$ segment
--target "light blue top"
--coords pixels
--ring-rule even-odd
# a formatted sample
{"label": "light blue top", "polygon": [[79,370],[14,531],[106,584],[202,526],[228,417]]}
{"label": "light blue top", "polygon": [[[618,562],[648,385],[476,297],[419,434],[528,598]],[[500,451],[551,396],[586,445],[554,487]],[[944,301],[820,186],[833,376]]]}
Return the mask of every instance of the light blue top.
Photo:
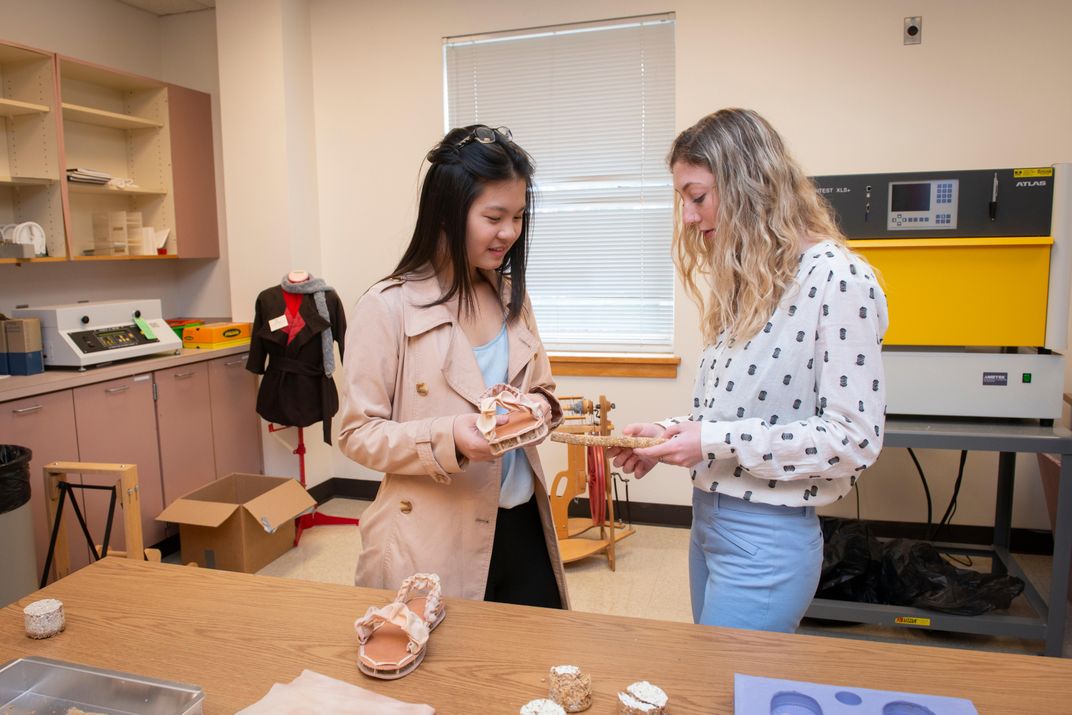
{"label": "light blue top", "polygon": [[[502,455],[501,484],[499,502],[500,508],[512,508],[528,502],[534,494],[533,472],[523,449],[513,449]],[[472,348],[487,387],[507,382],[509,350],[505,321],[503,327],[495,338],[486,344]],[[499,407],[499,413],[505,413],[506,409]]]}

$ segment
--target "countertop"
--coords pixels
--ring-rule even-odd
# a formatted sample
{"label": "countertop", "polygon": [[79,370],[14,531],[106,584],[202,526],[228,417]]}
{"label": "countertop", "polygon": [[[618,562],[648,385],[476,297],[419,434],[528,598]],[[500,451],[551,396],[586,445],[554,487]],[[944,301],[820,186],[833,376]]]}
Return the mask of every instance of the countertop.
{"label": "countertop", "polygon": [[217,349],[182,349],[179,354],[169,353],[132,359],[96,367],[91,367],[81,371],[76,368],[47,368],[43,373],[27,376],[10,376],[0,379],[0,403],[83,386],[129,376],[136,375],[232,355],[245,354],[249,349],[249,344]]}

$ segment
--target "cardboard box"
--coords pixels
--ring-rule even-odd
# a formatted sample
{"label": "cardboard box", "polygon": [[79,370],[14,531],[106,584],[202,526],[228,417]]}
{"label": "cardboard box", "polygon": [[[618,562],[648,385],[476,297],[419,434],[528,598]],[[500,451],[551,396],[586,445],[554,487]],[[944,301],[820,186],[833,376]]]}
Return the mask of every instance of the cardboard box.
{"label": "cardboard box", "polygon": [[42,338],[40,322],[39,318],[22,318],[3,321],[0,325],[3,329],[7,346],[6,351],[10,353],[42,352]]}
{"label": "cardboard box", "polygon": [[43,353],[39,351],[25,353],[19,352],[12,352],[6,353],[6,373],[0,373],[5,374],[25,376],[37,374],[44,372]]}
{"label": "cardboard box", "polygon": [[193,561],[204,567],[253,573],[277,558],[293,547],[295,532],[294,518],[316,506],[313,498],[293,478],[235,473],[219,479],[178,498],[162,511],[156,520],[179,524],[182,561],[187,563]]}
{"label": "cardboard box", "polygon": [[175,319],[166,319],[167,323],[181,340],[183,336],[184,329],[204,325],[203,321],[197,319],[177,318]]}
{"label": "cardboard box", "polygon": [[23,375],[33,375],[44,371],[40,321],[36,318],[11,319],[0,322],[0,333],[2,333],[2,341],[0,349],[0,374]]}
{"label": "cardboard box", "polygon": [[185,348],[192,348],[212,346],[218,347],[249,342],[251,334],[251,323],[245,322],[219,322],[184,328],[183,334],[183,344]]}

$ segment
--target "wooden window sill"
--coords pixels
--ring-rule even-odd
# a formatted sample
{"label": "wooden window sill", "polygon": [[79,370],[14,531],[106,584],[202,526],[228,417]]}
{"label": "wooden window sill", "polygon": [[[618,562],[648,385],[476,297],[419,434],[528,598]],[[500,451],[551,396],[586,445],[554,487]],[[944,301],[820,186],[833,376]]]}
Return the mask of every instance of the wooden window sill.
{"label": "wooden window sill", "polygon": [[681,357],[667,353],[603,353],[549,352],[549,358],[553,375],[558,376],[638,377],[643,378],[676,378]]}

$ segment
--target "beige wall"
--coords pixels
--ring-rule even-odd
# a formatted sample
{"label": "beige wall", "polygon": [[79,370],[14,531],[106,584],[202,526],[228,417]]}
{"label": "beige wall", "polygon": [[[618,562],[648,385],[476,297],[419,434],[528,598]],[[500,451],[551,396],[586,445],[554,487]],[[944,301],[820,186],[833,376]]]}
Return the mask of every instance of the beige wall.
{"label": "beige wall", "polygon": [[[673,10],[677,13],[677,124],[683,127],[704,113],[728,104],[755,107],[776,123],[810,173],[1010,166],[1072,160],[1072,95],[1063,76],[1072,64],[1072,52],[1061,33],[1072,21],[1072,6],[1058,0],[1010,5],[1003,2],[740,2],[686,0],[674,6],[640,0],[508,3],[473,0],[414,1],[403,4],[316,0],[220,0],[215,17],[219,48],[218,95],[210,12],[161,20],[110,0],[26,0],[4,15],[3,37],[212,92],[224,121],[218,149],[225,167],[227,204],[220,202],[231,261],[187,266],[34,266],[0,273],[0,310],[27,299],[38,302],[159,292],[170,312],[221,312],[249,318],[256,293],[290,268],[304,267],[327,278],[350,304],[397,260],[411,228],[421,157],[442,132],[442,36]],[[680,377],[674,381],[563,378],[561,392],[611,396],[618,424],[680,412],[688,400],[696,352],[695,312],[679,295],[675,350],[685,358]],[[923,512],[920,487],[903,450],[890,450],[862,483],[863,516],[881,519],[920,520]],[[958,523],[988,523],[992,512],[994,455],[972,454]],[[630,490],[634,500],[686,504],[690,488],[680,472],[664,467]],[[1032,463],[1021,459],[1016,524],[1045,526]],[[312,483],[331,476],[374,477],[334,451],[316,445],[310,454]],[[944,504],[956,467],[955,455],[927,451],[920,456],[932,477],[936,511]],[[899,42],[902,17],[924,15],[924,44],[906,48]],[[281,473],[291,472],[293,459],[284,447],[270,443],[265,454]],[[549,472],[563,465],[563,449],[550,444],[542,450]]]}
{"label": "beige wall", "polygon": [[[996,0],[920,0],[910,3],[683,0],[675,6],[644,0],[548,0],[542,3],[506,3],[487,0],[415,0],[405,3],[355,3],[348,0],[219,0],[217,11],[159,18],[110,0],[23,0],[6,3],[0,37],[212,92],[224,179],[218,181],[225,258],[218,263],[0,266],[0,311],[27,300],[38,303],[152,294],[164,298],[166,312],[251,315],[254,295],[290,268],[306,268],[333,283],[349,305],[398,259],[412,225],[421,158],[442,132],[442,36],[671,11],[677,14],[677,115],[680,128],[720,106],[751,106],[778,126],[810,174],[1048,164],[1072,159],[1072,97],[1065,76],[1072,65],[1072,50],[1063,34],[1072,23],[1072,3],[1036,0],[1013,6]],[[613,416],[618,424],[679,413],[688,402],[698,341],[693,308],[679,295],[674,350],[685,358],[678,380],[562,379],[560,393],[606,395],[619,405]],[[923,519],[922,491],[904,450],[889,450],[861,484],[864,517],[916,521]],[[957,523],[989,524],[993,511],[994,455],[972,453]],[[690,485],[680,471],[663,467],[630,489],[634,500],[687,504]],[[1046,527],[1033,459],[1020,458],[1016,526]],[[311,438],[311,483],[333,476],[376,477]],[[930,477],[936,512],[944,506],[956,468],[956,455],[927,451],[920,455]],[[906,48],[900,41],[903,16],[924,16],[924,44]],[[270,472],[291,473],[294,461],[287,448],[270,441],[265,451]],[[554,472],[565,464],[561,446],[543,447],[546,470]]]}
{"label": "beige wall", "polygon": [[[218,92],[214,12],[193,13],[164,19],[113,0],[5,0],[0,11],[0,38],[212,93],[214,112],[218,106]],[[40,305],[85,300],[160,297],[166,316],[192,315],[225,316],[230,314],[229,284],[226,267],[226,236],[221,232],[222,261],[82,263],[56,263],[0,267],[0,312],[7,312],[17,304],[28,303]],[[217,141],[217,203],[223,207],[222,172]],[[217,115],[214,128],[218,139],[219,125]]]}
{"label": "beige wall", "polygon": [[[914,3],[682,1],[669,6],[651,1],[549,0],[542,3],[506,3],[487,0],[428,0],[403,3],[354,3],[343,0],[309,0],[320,237],[323,273],[350,305],[397,260],[411,230],[422,155],[442,134],[442,36],[670,11],[677,15],[677,124],[682,127],[720,106],[748,106],[761,111],[778,126],[810,174],[1049,164],[1072,159],[1072,96],[1064,76],[1072,65],[1072,52],[1063,33],[1072,23],[1072,5],[1059,1],[1022,3],[919,0]],[[619,405],[613,416],[618,425],[682,412],[689,399],[698,343],[694,311],[679,293],[674,350],[685,359],[677,380],[561,379],[559,392],[594,396],[604,392]],[[889,450],[863,481],[860,491],[863,517],[921,522],[925,513],[921,487],[904,450]],[[972,453],[956,522],[987,525],[993,513],[995,455]],[[690,489],[683,471],[663,467],[630,489],[634,500],[688,504]],[[1016,526],[1046,527],[1033,459],[1020,458]],[[920,456],[930,479],[937,519],[949,496],[957,455],[924,451]],[[316,466],[315,481],[330,476],[377,477],[337,454]],[[903,16],[924,15],[924,44],[905,47],[900,40]],[[564,467],[564,449],[548,444],[541,450],[550,473]],[[830,511],[855,512],[855,502]],[[221,0],[221,9],[243,0]],[[237,208],[229,190],[229,210]]]}

